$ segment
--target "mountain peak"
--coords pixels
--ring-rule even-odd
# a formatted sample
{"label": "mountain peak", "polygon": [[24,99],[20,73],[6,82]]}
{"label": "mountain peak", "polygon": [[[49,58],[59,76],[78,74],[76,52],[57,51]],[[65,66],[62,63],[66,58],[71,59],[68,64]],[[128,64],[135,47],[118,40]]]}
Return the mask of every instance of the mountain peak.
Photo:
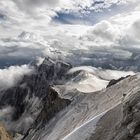
{"label": "mountain peak", "polygon": [[42,64],[47,65],[52,65],[56,64],[56,61],[52,59],[49,57],[45,57],[43,62],[42,63]]}

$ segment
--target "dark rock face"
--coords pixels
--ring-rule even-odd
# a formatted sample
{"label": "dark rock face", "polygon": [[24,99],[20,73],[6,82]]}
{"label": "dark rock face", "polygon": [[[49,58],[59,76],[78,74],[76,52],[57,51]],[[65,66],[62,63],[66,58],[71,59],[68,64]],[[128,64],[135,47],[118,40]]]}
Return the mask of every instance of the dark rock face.
{"label": "dark rock face", "polygon": [[[125,79],[120,82],[119,83],[112,86],[111,87],[101,91],[87,94],[81,93],[75,91],[75,96],[73,91],[69,93],[67,91],[66,95],[72,96],[71,99],[71,104],[66,108],[53,117],[53,120],[49,121],[49,123],[42,123],[44,124],[43,128],[39,128],[37,124],[34,130],[33,128],[24,139],[25,140],[80,140],[114,140],[118,130],[122,131],[121,128],[119,129],[120,126],[123,121],[124,115],[124,104],[126,100],[125,98],[130,94],[132,95],[138,91],[140,90],[140,80],[137,76],[133,76]],[[137,87],[135,92],[135,90],[134,89],[135,85]],[[122,95],[126,94],[126,96]],[[124,131],[126,130],[125,128]]]}
{"label": "dark rock face", "polygon": [[115,139],[113,140],[139,140],[140,138],[140,91],[138,91],[138,92],[131,96],[126,98],[123,105],[123,116],[122,120],[117,126],[117,128],[115,134],[113,138]]}
{"label": "dark rock face", "polygon": [[[24,76],[22,81],[21,81],[14,87],[4,91],[1,91],[0,102],[0,109],[6,108],[8,106],[12,107],[12,114],[7,113],[4,117],[4,119],[0,117],[0,122],[5,125],[10,135],[14,136],[15,138],[17,133],[22,134],[22,140],[66,140],[134,140],[140,140],[140,76],[136,75],[132,76],[123,77],[117,80],[112,80],[107,87],[110,87],[100,91],[86,94],[76,90],[68,91],[64,86],[64,82],[71,77],[66,73],[72,66],[63,62],[50,60],[49,58],[46,58],[43,63],[39,66],[35,66],[35,71],[32,75]],[[56,84],[60,86],[60,91],[52,87]]]}
{"label": "dark rock face", "polygon": [[71,102],[71,101],[67,99],[63,99],[59,97],[57,92],[53,89],[50,87],[49,89],[47,98],[44,98],[44,104],[43,108],[35,121],[34,126],[34,127],[38,126],[39,123],[41,128],[42,127],[45,126],[42,124],[46,124],[51,118],[55,116],[56,112],[57,113],[65,107],[67,107]]}
{"label": "dark rock face", "polygon": [[130,77],[128,76],[124,77],[122,77],[116,80],[115,79],[111,80],[107,86],[107,88],[112,86],[125,79],[126,78]]}
{"label": "dark rock face", "polygon": [[[89,139],[90,140],[104,140],[102,139],[109,140],[140,140],[140,93],[139,84],[137,88],[137,86],[132,90],[130,92],[127,96],[125,96],[123,100],[116,106],[110,110],[101,118],[97,124],[96,130],[94,132]],[[136,82],[135,84],[137,85]]]}
{"label": "dark rock face", "polygon": [[57,92],[53,89],[50,86],[47,98],[45,98],[42,110],[41,111],[33,124],[27,132],[24,137],[23,140],[26,139],[31,131],[34,131],[31,133],[35,133],[36,130],[40,130],[41,128],[45,127],[45,126],[50,120],[51,119],[60,111],[64,108],[68,106],[71,102],[71,101],[67,99],[63,99],[59,97]]}
{"label": "dark rock face", "polygon": [[[32,75],[28,76],[24,76],[23,80],[18,83],[18,85],[14,87],[4,91],[2,91],[2,95],[0,98],[0,108],[2,109],[8,106],[14,107],[14,111],[12,115],[11,113],[11,120],[9,121],[13,122],[13,124],[12,128],[8,128],[8,124],[7,127],[8,131],[9,131],[13,134],[19,132],[17,133],[25,134],[32,124],[36,121],[36,123],[41,122],[47,121],[52,118],[55,114],[56,113],[62,109],[70,103],[70,101],[65,99],[61,99],[56,91],[53,90],[50,85],[56,84],[57,83],[61,83],[61,81],[65,76],[66,72],[72,67],[68,64],[63,62],[50,60],[49,58],[46,58],[42,64],[39,67],[35,66],[35,71]],[[22,124],[18,124],[18,123],[23,121],[23,124],[26,124],[23,120],[26,118],[31,118],[32,120],[30,124],[29,125],[27,120],[27,122],[27,126],[26,126],[23,131]]]}

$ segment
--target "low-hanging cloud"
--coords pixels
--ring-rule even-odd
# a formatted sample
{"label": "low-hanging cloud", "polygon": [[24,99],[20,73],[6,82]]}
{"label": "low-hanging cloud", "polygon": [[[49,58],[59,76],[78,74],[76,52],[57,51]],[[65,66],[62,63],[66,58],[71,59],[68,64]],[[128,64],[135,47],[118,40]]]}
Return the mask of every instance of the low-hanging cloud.
{"label": "low-hanging cloud", "polygon": [[113,79],[118,79],[122,77],[125,77],[129,75],[133,75],[136,74],[132,71],[125,71],[111,70],[106,70],[108,69],[104,70],[106,69],[97,68],[90,66],[82,66],[78,67],[75,67],[69,70],[68,73],[68,74],[72,74],[77,72],[80,71],[78,72],[83,71],[89,73],[98,77],[102,79],[102,80],[106,80],[109,81]]}
{"label": "low-hanging cloud", "polygon": [[66,89],[68,90],[75,89],[75,88],[80,91],[86,93],[98,91],[103,89],[106,88],[110,80],[114,79],[118,79],[122,77],[125,77],[129,75],[134,75],[135,73],[131,71],[123,71],[111,70],[107,70],[99,68],[97,68],[89,66],[81,66],[79,67],[75,67],[69,70],[68,73],[70,75],[76,74],[75,75],[77,76],[72,77],[72,79],[65,84]]}
{"label": "low-hanging cloud", "polygon": [[0,69],[0,90],[6,89],[11,87],[15,85],[21,80],[24,75],[27,75],[32,73],[33,72],[33,68],[27,65],[23,65],[21,66],[12,66],[6,69]]}

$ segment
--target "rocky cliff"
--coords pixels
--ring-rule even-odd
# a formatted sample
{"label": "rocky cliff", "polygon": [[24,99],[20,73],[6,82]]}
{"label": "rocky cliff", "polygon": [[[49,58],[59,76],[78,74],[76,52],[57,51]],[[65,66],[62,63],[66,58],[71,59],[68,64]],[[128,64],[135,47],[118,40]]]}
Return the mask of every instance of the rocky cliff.
{"label": "rocky cliff", "polygon": [[6,112],[4,115],[0,115],[0,121],[5,124],[5,125],[7,129],[13,136],[17,133],[19,133],[25,135],[31,127],[31,126],[42,122],[46,122],[50,120],[55,114],[65,107],[70,103],[70,101],[66,99],[61,99],[56,91],[51,88],[51,85],[53,85],[60,82],[64,78],[66,73],[71,67],[70,65],[59,61],[54,61],[48,58],[46,58],[43,63],[39,66],[34,65],[35,69],[33,75],[24,76],[22,80],[15,86],[9,89],[2,91],[1,90],[0,102],[0,106],[1,110],[6,110]]}
{"label": "rocky cliff", "polygon": [[4,127],[2,126],[0,126],[0,140],[12,140],[12,139],[6,131]]}
{"label": "rocky cliff", "polygon": [[37,140],[41,139],[42,140],[96,140],[139,140],[140,138],[139,136],[140,132],[139,125],[140,119],[139,115],[140,113],[139,109],[140,99],[139,101],[140,95],[140,75],[131,76],[126,78],[102,91],[86,94],[75,91],[65,94],[65,92],[61,93],[64,97],[71,97],[72,102],[67,108],[60,112],[48,123],[46,123],[44,127],[35,131],[30,131],[29,135],[24,138],[24,140],[31,140],[29,139]]}
{"label": "rocky cliff", "polygon": [[34,64],[35,69],[32,75],[24,76],[22,80],[15,86],[9,89],[1,91],[0,102],[0,108],[4,114],[0,114],[0,122],[4,124],[7,130],[12,137],[16,140],[85,140],[140,140],[140,113],[139,108],[140,100],[140,75],[129,76],[116,80],[112,80],[105,89],[99,91],[93,92],[82,92],[72,88],[67,88],[67,81],[74,78],[78,76],[78,80],[81,75],[78,71],[72,75],[67,73],[72,66],[64,62],[53,60],[46,58],[41,65],[38,66]]}

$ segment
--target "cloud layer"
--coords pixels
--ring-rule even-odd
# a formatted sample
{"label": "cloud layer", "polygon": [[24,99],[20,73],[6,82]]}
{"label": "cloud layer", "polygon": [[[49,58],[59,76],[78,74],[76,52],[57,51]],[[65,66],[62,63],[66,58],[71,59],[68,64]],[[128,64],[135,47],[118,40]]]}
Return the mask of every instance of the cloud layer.
{"label": "cloud layer", "polygon": [[[54,0],[52,1],[38,0],[32,1],[34,0],[16,0],[12,1],[8,0],[0,0],[0,12],[3,18],[0,21],[0,59],[1,67],[4,65],[9,66],[14,64],[14,62],[21,64],[27,63],[37,57],[42,57],[47,56],[65,59],[75,65],[91,65],[95,67],[101,67],[105,69],[110,69],[129,70],[140,71],[140,65],[139,61],[140,55],[139,56],[140,49],[139,45],[140,41],[139,31],[140,19],[140,7],[137,0],[132,1],[128,0],[118,1],[107,0],[103,1],[80,0],[76,1],[58,1]],[[115,15],[109,18],[102,20],[98,23],[92,26],[84,25],[64,25],[55,23],[49,24],[50,21],[52,21],[52,17],[56,16],[58,11],[69,13],[76,13],[76,9],[79,13],[86,9],[92,11],[96,9],[100,9],[109,7],[114,4],[119,5],[124,5],[131,9],[126,12],[124,11]]]}
{"label": "cloud layer", "polygon": [[33,68],[32,68],[27,65],[24,65],[20,66],[12,66],[6,69],[0,69],[0,90],[6,89],[11,87],[15,85],[16,85],[16,83],[20,81],[24,75],[27,75],[32,73],[33,72]]}
{"label": "cloud layer", "polygon": [[110,80],[114,79],[118,79],[122,77],[125,77],[129,75],[134,75],[135,73],[131,71],[124,71],[110,70],[106,70],[99,68],[97,68],[89,66],[82,66],[78,67],[75,67],[69,70],[67,74],[71,77],[64,85],[56,85],[55,87],[58,91],[59,89],[61,94],[61,88],[64,92],[68,93],[68,91],[74,91],[72,90],[76,89],[81,92],[85,93],[89,93],[101,90],[106,88]]}
{"label": "cloud layer", "polygon": [[[4,26],[11,26],[8,24],[13,24],[14,27],[16,23],[17,24],[20,25],[20,28],[25,25],[29,28],[30,26],[30,28],[34,26],[44,26],[52,21],[52,20],[55,15],[56,17],[58,12],[77,15],[77,17],[79,16],[88,15],[88,13],[95,11],[102,11],[102,9],[106,9],[111,7],[113,5],[129,5],[131,2],[131,6],[137,2],[139,0],[134,0],[133,2],[126,0],[79,0],[75,1],[71,0],[66,1],[66,0],[20,0],[1,0],[0,3],[0,12],[2,12],[2,15],[9,19],[8,21],[5,21]],[[37,21],[39,21],[39,25],[38,23]]]}

